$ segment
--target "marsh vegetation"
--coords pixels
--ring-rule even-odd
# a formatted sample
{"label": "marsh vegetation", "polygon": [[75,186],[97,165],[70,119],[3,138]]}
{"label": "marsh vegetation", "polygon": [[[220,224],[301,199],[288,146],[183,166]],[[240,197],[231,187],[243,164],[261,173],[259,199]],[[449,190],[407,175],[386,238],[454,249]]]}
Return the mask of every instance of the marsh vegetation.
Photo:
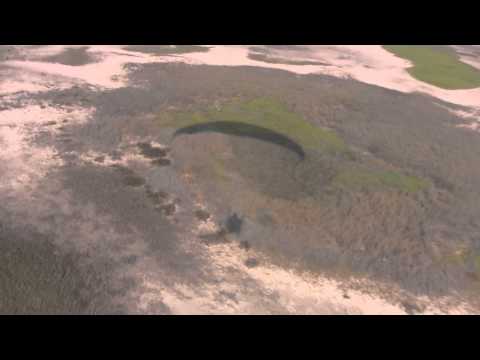
{"label": "marsh vegetation", "polygon": [[407,70],[411,75],[421,81],[446,89],[468,89],[480,87],[480,71],[474,67],[461,61],[455,50],[447,46],[408,45],[389,45],[383,47],[398,56],[408,60],[414,65]]}

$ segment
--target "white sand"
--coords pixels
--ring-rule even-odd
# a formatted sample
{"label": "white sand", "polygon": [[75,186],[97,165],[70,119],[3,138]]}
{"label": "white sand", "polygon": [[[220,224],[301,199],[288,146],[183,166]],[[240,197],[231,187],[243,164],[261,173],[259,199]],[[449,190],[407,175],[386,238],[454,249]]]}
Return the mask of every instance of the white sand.
{"label": "white sand", "polygon": [[[216,280],[196,286],[178,283],[173,286],[166,286],[158,275],[145,273],[142,291],[138,299],[138,308],[142,311],[147,311],[154,303],[162,302],[175,314],[273,314],[277,313],[300,314],[382,314],[401,315],[407,312],[397,303],[389,302],[379,295],[380,291],[367,293],[349,288],[348,284],[335,280],[312,274],[302,274],[270,264],[259,254],[251,250],[246,252],[233,243],[224,244],[210,245],[206,248],[211,264],[215,270],[214,275]],[[464,304],[450,305],[424,297],[416,299],[427,306],[422,314],[466,314],[472,311]],[[194,235],[209,233],[213,233],[219,229],[211,217],[208,221],[198,223],[192,231]],[[260,265],[249,269],[244,263],[248,257],[260,258]],[[362,281],[369,288],[376,288],[374,283]],[[231,294],[225,298],[224,294]]]}
{"label": "white sand", "polygon": [[[302,65],[272,64],[248,59],[248,48],[244,47],[220,46],[215,46],[208,52],[202,53],[188,54],[183,57],[200,63],[212,65],[241,66],[254,66],[287,70],[298,74],[321,73],[341,77],[351,77],[363,82],[403,92],[422,92],[443,100],[456,104],[475,107],[480,106],[480,88],[468,90],[444,90],[417,80],[410,76],[406,70],[411,66],[410,62],[395,56],[378,45],[343,45],[339,46],[310,46],[312,53],[308,55],[308,59],[326,62],[331,66],[315,65]],[[306,55],[300,56],[301,52],[283,51],[283,57],[288,57],[294,60],[304,60]],[[277,49],[277,53],[282,54]]]}
{"label": "white sand", "polygon": [[[55,89],[62,89],[81,84],[86,84],[102,88],[110,89],[123,87],[127,85],[123,65],[130,62],[139,63],[170,61],[170,57],[158,59],[146,54],[133,53],[128,51],[122,50],[120,46],[92,46],[89,51],[100,58],[100,61],[80,66],[70,66],[61,64],[29,60],[23,61],[8,61],[4,64],[18,71],[15,78],[7,82],[0,83],[0,94],[12,93],[20,91],[45,91],[53,87],[52,81]],[[40,48],[28,50],[28,54],[32,58],[54,55],[72,46],[49,46]]]}
{"label": "white sand", "polygon": [[42,108],[37,105],[30,105],[23,108],[18,108],[0,111],[0,160],[3,172],[0,185],[3,189],[8,188],[17,191],[22,191],[27,188],[32,189],[36,181],[40,180],[53,166],[60,166],[62,162],[53,148],[32,145],[31,138],[40,131],[57,132],[56,125],[46,125],[53,120],[60,125],[62,120],[81,122],[86,121],[92,109],[74,109],[70,111],[49,107]]}
{"label": "white sand", "polygon": [[[332,66],[314,65],[302,65],[272,64],[253,60],[248,58],[249,49],[245,46],[214,46],[207,52],[201,52],[171,56],[157,56],[124,50],[119,46],[98,45],[90,47],[89,51],[99,56],[101,61],[81,66],[72,66],[34,61],[9,61],[4,64],[14,68],[21,69],[29,73],[34,85],[28,83],[26,75],[15,86],[12,82],[0,83],[0,94],[15,87],[14,91],[18,91],[23,83],[26,91],[30,91],[42,88],[41,81],[32,74],[45,74],[57,77],[67,83],[87,83],[91,85],[107,88],[116,88],[126,86],[125,73],[122,66],[126,63],[143,63],[177,61],[193,64],[200,64],[234,66],[253,66],[286,70],[299,74],[322,73],[342,77],[351,77],[360,81],[404,92],[422,92],[432,96],[452,103],[476,108],[480,106],[480,88],[468,90],[444,90],[417,80],[411,77],[405,70],[412,65],[408,61],[399,58],[377,45],[310,46],[311,52],[307,56],[299,51],[284,51],[282,56],[297,60],[310,59],[329,63]],[[68,46],[48,46],[48,47],[30,50],[32,57],[57,54]]]}
{"label": "white sand", "polygon": [[[278,313],[301,314],[385,314],[398,315],[407,314],[399,304],[392,303],[375,293],[370,294],[356,290],[345,290],[346,286],[340,282],[318,276],[301,274],[265,263],[250,269],[243,264],[247,256],[236,245],[222,244],[220,245],[210,245],[209,250],[218,283],[205,283],[200,286],[195,286],[178,283],[173,286],[165,286],[157,275],[145,275],[142,292],[138,305],[140,309],[145,310],[152,304],[160,301],[167,305],[174,314],[265,314]],[[430,304],[422,314],[468,314],[471,310],[464,304],[447,307],[430,299],[421,298],[422,303]],[[223,293],[234,294],[234,300],[219,296]],[[249,256],[258,256],[249,250]]]}

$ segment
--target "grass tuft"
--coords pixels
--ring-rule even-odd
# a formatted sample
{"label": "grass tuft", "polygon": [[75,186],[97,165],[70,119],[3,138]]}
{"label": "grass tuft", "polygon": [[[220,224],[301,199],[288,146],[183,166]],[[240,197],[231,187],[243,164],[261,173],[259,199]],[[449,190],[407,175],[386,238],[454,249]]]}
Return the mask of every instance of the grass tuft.
{"label": "grass tuft", "polygon": [[419,80],[444,89],[470,89],[480,87],[480,71],[474,67],[461,61],[455,51],[447,47],[435,46],[398,45],[389,45],[383,47],[398,56],[413,62],[413,66],[407,70],[412,76]]}

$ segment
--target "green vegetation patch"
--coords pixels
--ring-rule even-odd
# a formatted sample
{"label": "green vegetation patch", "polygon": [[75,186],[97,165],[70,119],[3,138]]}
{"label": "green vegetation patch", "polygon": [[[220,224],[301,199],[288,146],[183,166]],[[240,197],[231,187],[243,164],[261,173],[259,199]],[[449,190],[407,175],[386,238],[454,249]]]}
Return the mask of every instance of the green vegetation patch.
{"label": "green vegetation patch", "polygon": [[[285,137],[298,144],[305,153],[302,165],[296,171],[302,183],[306,182],[315,188],[321,188],[329,183],[338,189],[359,190],[378,190],[395,189],[408,192],[416,192],[426,188],[429,184],[426,180],[412,176],[404,175],[398,172],[378,169],[372,170],[368,164],[362,164],[347,156],[335,156],[352,154],[352,151],[338,135],[333,131],[316,126],[307,121],[300,115],[289,110],[286,105],[277,100],[269,98],[258,98],[253,100],[242,102],[238,101],[216,108],[210,108],[204,111],[181,112],[177,111],[169,113],[165,116],[161,116],[162,126],[174,128],[177,134],[188,133],[191,129],[196,127],[213,131],[217,130],[221,132],[226,129],[225,133],[234,134],[236,128],[239,136],[243,136],[246,131],[251,132],[258,131],[257,138],[264,138],[265,129]],[[226,178],[225,172],[219,164],[215,164],[215,170],[222,178]],[[322,162],[315,161],[320,155],[331,165],[327,166]]]}
{"label": "green vegetation patch", "polygon": [[474,261],[476,272],[480,274],[480,255],[476,255]]}
{"label": "green vegetation patch", "polygon": [[474,67],[460,61],[459,57],[454,50],[444,46],[397,45],[388,45],[383,47],[398,56],[413,62],[413,66],[407,70],[412,76],[419,80],[444,89],[468,89],[480,87],[480,71]]}
{"label": "green vegetation patch", "polygon": [[428,187],[428,183],[426,180],[413,176],[404,175],[398,172],[390,171],[380,171],[355,168],[354,167],[339,171],[332,181],[335,186],[359,189],[374,189],[391,188],[413,193],[424,189]]}
{"label": "green vegetation patch", "polygon": [[305,150],[316,150],[325,151],[331,153],[342,153],[348,150],[343,140],[336,135],[333,131],[315,126],[308,122],[300,115],[291,111],[283,104],[277,100],[265,98],[259,98],[250,101],[231,103],[221,108],[207,110],[203,112],[176,112],[164,122],[163,126],[169,126],[178,129],[194,125],[218,122],[228,122],[251,125],[257,126],[280,134],[290,139],[299,145]]}

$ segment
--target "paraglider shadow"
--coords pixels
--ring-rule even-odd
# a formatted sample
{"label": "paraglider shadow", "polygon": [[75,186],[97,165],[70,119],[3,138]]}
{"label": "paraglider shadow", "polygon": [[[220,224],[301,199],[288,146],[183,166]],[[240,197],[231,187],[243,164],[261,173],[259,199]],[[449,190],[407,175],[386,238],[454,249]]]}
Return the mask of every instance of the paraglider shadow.
{"label": "paraglider shadow", "polygon": [[174,138],[181,135],[188,135],[207,132],[213,132],[236,136],[243,137],[247,137],[271,143],[281,146],[297,154],[301,160],[305,160],[305,153],[301,145],[300,145],[286,136],[264,127],[238,122],[219,121],[213,122],[192,125],[178,129],[173,136]]}

